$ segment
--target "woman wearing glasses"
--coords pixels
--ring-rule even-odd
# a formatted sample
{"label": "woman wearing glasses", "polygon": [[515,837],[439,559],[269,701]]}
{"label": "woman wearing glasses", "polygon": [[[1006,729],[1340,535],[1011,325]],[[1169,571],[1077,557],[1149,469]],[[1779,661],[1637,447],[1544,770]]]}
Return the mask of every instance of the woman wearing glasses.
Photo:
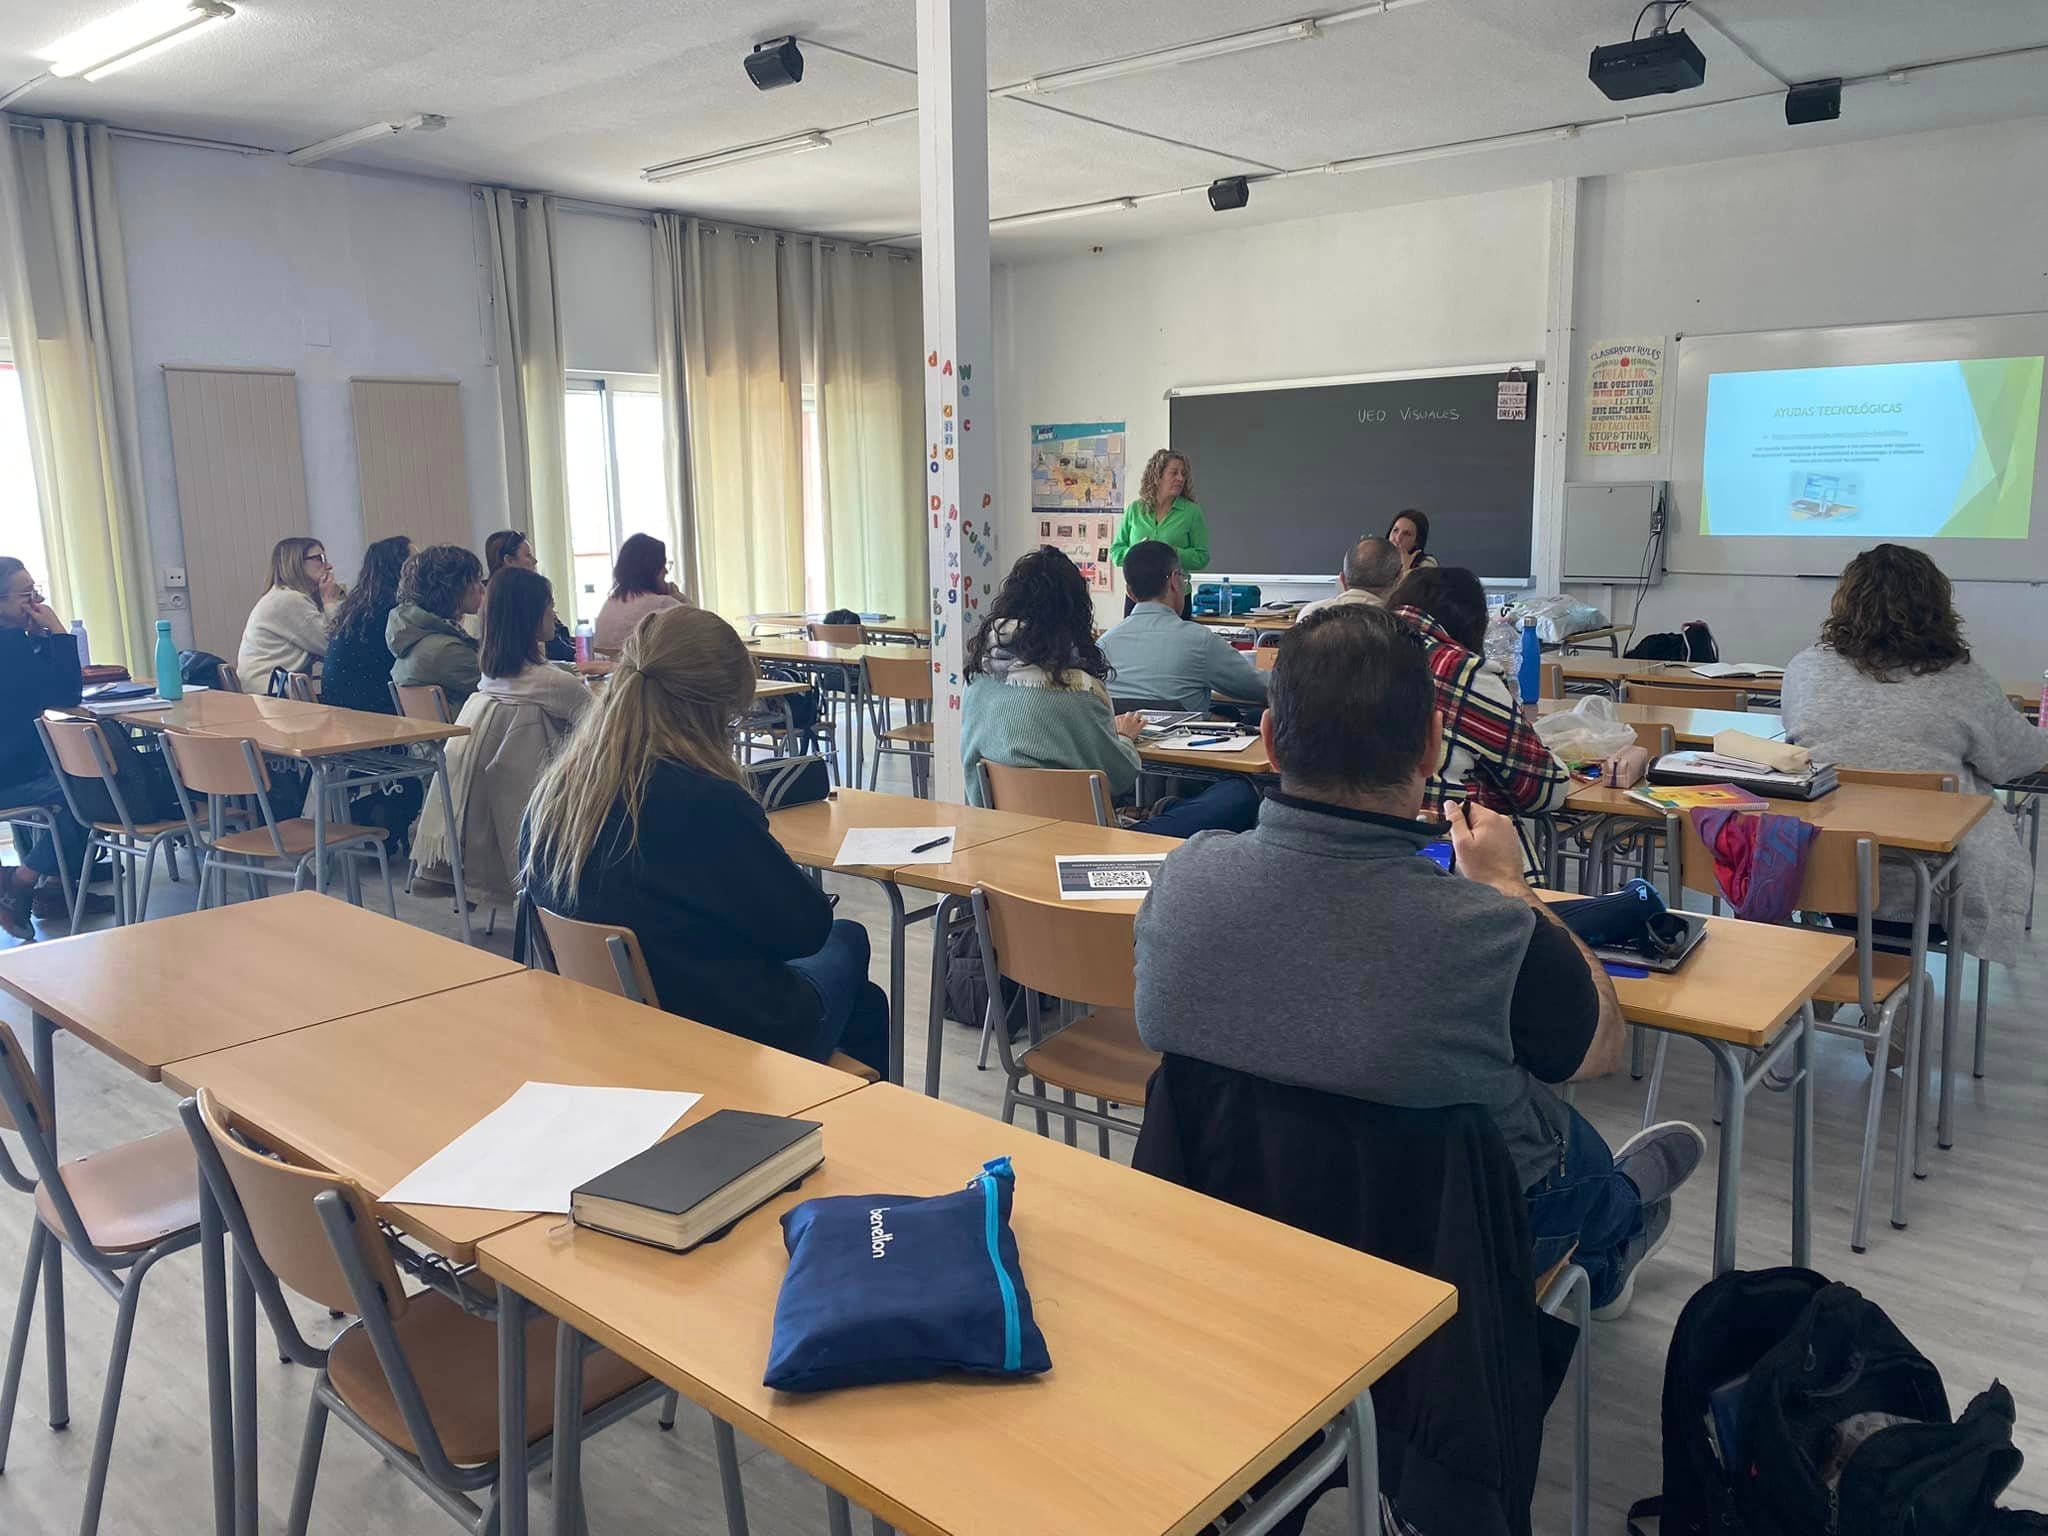
{"label": "woman wearing glasses", "polygon": [[669,566],[665,543],[649,535],[636,533],[624,540],[615,562],[613,583],[609,597],[595,620],[593,644],[600,652],[617,653],[645,615],[676,607],[693,606],[668,576]]}
{"label": "woman wearing glasses", "polygon": [[[0,556],[0,806],[52,808],[74,861],[84,836],[64,810],[62,792],[34,726],[44,708],[74,708],[80,700],[81,674],[76,641],[45,601],[30,571],[16,558]],[[33,938],[32,909],[43,905],[37,886],[47,884],[51,896],[62,896],[56,878],[62,851],[43,828],[18,822],[14,836],[22,857],[16,866],[0,868],[0,929],[19,941]]]}
{"label": "woman wearing glasses", "polygon": [[267,586],[250,613],[237,656],[237,670],[247,692],[268,692],[274,671],[306,672],[328,649],[330,617],[343,596],[320,540],[301,537],[281,539],[273,549]]}

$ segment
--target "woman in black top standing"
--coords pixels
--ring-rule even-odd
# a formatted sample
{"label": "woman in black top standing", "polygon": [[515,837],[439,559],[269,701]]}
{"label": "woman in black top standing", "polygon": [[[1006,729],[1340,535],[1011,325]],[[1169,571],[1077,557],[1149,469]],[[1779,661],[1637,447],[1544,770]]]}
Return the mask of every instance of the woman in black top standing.
{"label": "woman in black top standing", "polygon": [[366,551],[358,581],[342,601],[333,619],[322,677],[321,701],[337,707],[390,714],[395,712],[389,689],[394,658],[385,639],[390,612],[396,605],[400,574],[413,549],[407,536],[395,536],[373,542]]}
{"label": "woman in black top standing", "polygon": [[880,1071],[887,1070],[888,1000],[867,978],[868,938],[860,924],[834,920],[827,898],[777,844],[731,753],[731,726],[752,705],[756,682],[753,659],[732,627],[710,611],[676,606],[643,616],[628,635],[600,706],[587,712],[534,791],[522,837],[525,889],[543,908],[582,921],[622,926],[635,931],[662,1008],[757,1042],[823,1062],[839,1050]]}

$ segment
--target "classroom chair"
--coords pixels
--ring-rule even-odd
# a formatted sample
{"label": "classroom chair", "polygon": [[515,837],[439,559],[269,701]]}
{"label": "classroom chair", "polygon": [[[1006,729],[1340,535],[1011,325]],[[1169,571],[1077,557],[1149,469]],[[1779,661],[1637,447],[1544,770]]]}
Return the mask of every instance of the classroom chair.
{"label": "classroom chair", "polygon": [[[1891,1040],[1903,1009],[1908,1017],[1903,1094],[1910,1097],[1919,1092],[1912,1067],[1923,1059],[1921,1045],[1934,994],[1928,973],[1913,978],[1907,955],[1883,947],[1874,924],[1878,895],[1879,848],[1873,839],[1823,827],[1810,845],[1796,904],[1800,914],[1855,913],[1856,952],[1815,992],[1815,1005],[1856,1006],[1859,1015],[1853,1024],[1831,1016],[1818,1022],[1820,1032],[1859,1040],[1872,1062],[1866,1101],[1852,1242],[1855,1253],[1866,1250],[1868,1203],[1889,1075]],[[1721,899],[1713,860],[1688,815],[1669,817],[1671,844],[1682,887]],[[1903,1100],[1894,1169],[1893,1225],[1904,1228],[1906,1176],[1915,1152],[1907,1131],[1918,1107]],[[1645,1106],[1644,1126],[1653,1124],[1670,1035],[1660,1033]],[[1922,989],[1921,1023],[1912,1022],[1910,1005],[1915,985]]]}
{"label": "classroom chair", "polygon": [[[884,754],[908,758],[914,797],[930,798],[930,768],[936,729],[931,719],[932,674],[929,662],[923,655],[887,656],[871,654],[865,659],[866,692],[874,712],[875,747],[870,769],[869,790],[875,790]],[[896,701],[904,702],[906,723],[900,726],[891,725],[891,704]]]}
{"label": "classroom chair", "polygon": [[1624,679],[1620,684],[1620,702],[1627,704],[1747,712],[1750,707],[1750,695],[1746,690],[1650,685]]}
{"label": "classroom chair", "polygon": [[216,687],[218,691],[233,693],[245,692],[236,667],[232,664],[223,662],[218,665],[216,676]]}
{"label": "classroom chair", "polygon": [[1564,697],[1564,681],[1562,664],[1555,662],[1542,662],[1539,666],[1539,684],[1538,695],[1539,699],[1554,699]]}
{"label": "classroom chair", "polygon": [[[205,851],[199,873],[201,909],[224,902],[226,875],[241,874],[253,895],[257,880],[289,880],[295,889],[303,889],[316,861],[315,825],[308,817],[277,821],[269,799],[270,776],[254,743],[242,738],[210,736],[168,729],[160,734],[184,815],[183,830],[194,848]],[[381,877],[390,915],[396,918],[395,897],[385,845],[387,829],[330,820],[324,829],[327,852],[341,859],[355,887],[355,864],[373,857]],[[225,797],[243,798],[254,808],[256,824],[241,830],[225,831],[218,808]],[[208,796],[205,830],[192,794]]]}
{"label": "classroom chair", "polygon": [[178,1133],[158,1134],[60,1164],[47,1099],[12,1031],[0,1024],[0,1128],[14,1131],[24,1144],[33,1176],[23,1173],[0,1143],[0,1182],[34,1198],[35,1210],[0,1393],[0,1466],[4,1466],[38,1289],[45,1290],[51,1425],[61,1430],[69,1420],[60,1254],[68,1254],[117,1302],[117,1313],[79,1527],[81,1536],[93,1536],[99,1526],[113,1441],[143,1279],[158,1261],[200,1241],[197,1173]]}
{"label": "classroom chair", "polygon": [[831,624],[812,622],[805,626],[806,637],[811,641],[838,645],[859,646],[864,643],[865,631],[861,624]]}
{"label": "classroom chair", "polygon": [[[117,926],[146,919],[150,887],[159,850],[169,853],[188,838],[187,824],[180,820],[135,821],[99,723],[89,717],[63,717],[46,714],[38,717],[35,724],[57,775],[70,815],[88,831],[80,872],[72,894],[71,926],[74,933],[82,931],[83,910],[96,851],[107,853],[113,873],[115,920]],[[95,820],[81,806],[74,780],[98,781],[116,815],[110,820]]]}
{"label": "classroom chair", "polygon": [[59,850],[58,874],[66,912],[74,910],[74,889],[72,875],[61,855],[61,844],[58,840],[58,824],[56,808],[44,805],[26,805],[0,809],[0,825],[17,824],[39,827]]}
{"label": "classroom chair", "polygon": [[317,685],[314,678],[310,672],[286,672],[286,696],[294,701],[308,703],[318,703]]}
{"label": "classroom chair", "polygon": [[1571,1250],[1536,1281],[1536,1304],[1539,1311],[1554,1318],[1568,1313],[1577,1333],[1572,1356],[1574,1383],[1571,1536],[1590,1536],[1590,1450],[1591,1380],[1590,1340],[1592,1324],[1589,1274],[1575,1263],[1576,1243]]}
{"label": "classroom chair", "polygon": [[984,758],[977,765],[981,783],[981,800],[985,807],[1028,816],[1037,816],[1107,827],[1114,825],[1110,787],[1106,775],[1099,770],[1023,768],[999,764]]}
{"label": "classroom chair", "polygon": [[[1110,1114],[1111,1103],[1143,1108],[1150,1076],[1161,1060],[1138,1037],[1133,1009],[1135,984],[1131,920],[1127,914],[1048,903],[977,888],[970,899],[990,998],[984,1033],[992,1033],[1006,1079],[1001,1117],[1010,1124],[1019,1106],[1035,1110],[1038,1134],[1048,1135],[1048,1113],[1064,1117],[1066,1143],[1073,1145],[1082,1120],[1097,1127],[1099,1153],[1108,1157],[1110,1130],[1137,1134],[1142,1124]],[[1039,994],[1089,1009],[1047,1037],[1040,1034]],[[1030,1043],[1020,1054],[1013,1050],[1009,1017],[1021,999]],[[1077,1093],[1095,1099],[1093,1112],[1078,1105]],[[1037,1092],[1023,1087],[1026,1077],[1038,1079]],[[1045,1090],[1059,1088],[1063,1099],[1054,1101]],[[1016,984],[1006,1002],[1004,981]]]}
{"label": "classroom chair", "polygon": [[[354,1318],[327,1348],[311,1393],[287,1527],[290,1536],[305,1536],[328,1420],[337,1417],[467,1529],[486,1534],[496,1529],[498,1480],[497,1341],[495,1323],[438,1287],[407,1293],[369,1195],[347,1180],[295,1163],[260,1142],[203,1090],[187,1118],[220,1205],[234,1211],[253,1242],[236,1253],[307,1299]],[[661,1396],[662,1386],[616,1355],[600,1348],[583,1365],[584,1414],[570,1431],[585,1439]],[[565,1330],[543,1314],[529,1325],[527,1351],[528,1472],[553,1455],[555,1357]]]}
{"label": "classroom chair", "polygon": [[394,681],[388,684],[394,712],[401,717],[425,720],[436,723],[449,724],[453,721],[445,692],[439,685],[401,685]]}

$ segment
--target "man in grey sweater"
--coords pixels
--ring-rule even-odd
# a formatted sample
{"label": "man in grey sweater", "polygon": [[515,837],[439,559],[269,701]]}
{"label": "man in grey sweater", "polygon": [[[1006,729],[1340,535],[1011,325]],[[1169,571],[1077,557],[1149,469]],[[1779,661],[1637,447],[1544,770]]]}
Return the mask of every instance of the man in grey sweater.
{"label": "man in grey sweater", "polygon": [[1683,1121],[1652,1126],[1612,1154],[1590,1124],[1546,1086],[1619,1068],[1626,1029],[1607,973],[1527,887],[1513,822],[1473,803],[1454,807],[1449,829],[1457,874],[1417,854],[1445,829],[1418,820],[1425,782],[1442,750],[1431,677],[1409,630],[1385,610],[1348,604],[1311,616],[1283,639],[1262,730],[1282,783],[1248,834],[1200,833],[1171,855],[1136,921],[1137,1025],[1146,1045],[1274,1080],[1411,1109],[1477,1103],[1492,1112],[1525,1188],[1539,1274],[1576,1245],[1601,1316],[1620,1316],[1632,1296],[1634,1270],[1667,1236],[1671,1195],[1703,1158],[1704,1136]]}

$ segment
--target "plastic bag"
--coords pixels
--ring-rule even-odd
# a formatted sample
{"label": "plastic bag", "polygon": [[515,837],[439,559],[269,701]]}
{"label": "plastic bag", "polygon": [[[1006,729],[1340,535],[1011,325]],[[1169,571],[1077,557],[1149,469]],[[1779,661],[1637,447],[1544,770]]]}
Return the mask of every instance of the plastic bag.
{"label": "plastic bag", "polygon": [[1545,645],[1560,645],[1577,633],[1606,626],[1609,620],[1603,611],[1568,595],[1551,595],[1524,599],[1509,604],[1510,622],[1518,626],[1524,615],[1536,618],[1539,641]]}
{"label": "plastic bag", "polygon": [[1614,718],[1612,702],[1602,696],[1590,696],[1580,700],[1574,709],[1539,717],[1533,726],[1538,736],[1553,753],[1571,767],[1598,762],[1637,742],[1634,726]]}

